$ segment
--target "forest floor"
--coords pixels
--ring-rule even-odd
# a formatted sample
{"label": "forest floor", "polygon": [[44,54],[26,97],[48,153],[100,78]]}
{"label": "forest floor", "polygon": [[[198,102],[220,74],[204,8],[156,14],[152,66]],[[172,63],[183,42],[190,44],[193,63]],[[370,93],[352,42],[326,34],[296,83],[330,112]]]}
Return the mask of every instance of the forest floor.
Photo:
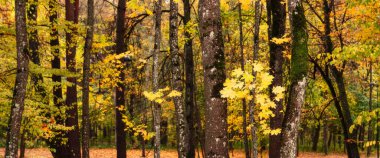
{"label": "forest floor", "polygon": [[[93,158],[115,158],[116,156],[116,149],[108,148],[103,149],[97,148],[92,148],[90,151],[90,157]],[[51,154],[47,148],[35,148],[33,149],[26,149],[25,156],[27,158],[52,158]],[[300,152],[299,158],[346,158],[347,156],[343,153],[331,153],[328,155],[324,155],[323,153],[307,152]],[[177,158],[177,155],[176,150],[172,150],[170,149],[168,150],[162,150],[161,153],[161,157],[164,158]],[[140,158],[141,154],[141,150],[128,150],[127,152],[128,158]],[[242,150],[234,150],[234,152],[230,153],[230,157],[233,158],[244,158],[244,154]],[[148,158],[154,157],[153,156],[153,150],[147,150],[146,154]],[[0,148],[0,158],[2,158],[4,154],[4,148]],[[267,157],[265,153],[264,153],[263,157]],[[364,154],[363,157],[365,157]]]}

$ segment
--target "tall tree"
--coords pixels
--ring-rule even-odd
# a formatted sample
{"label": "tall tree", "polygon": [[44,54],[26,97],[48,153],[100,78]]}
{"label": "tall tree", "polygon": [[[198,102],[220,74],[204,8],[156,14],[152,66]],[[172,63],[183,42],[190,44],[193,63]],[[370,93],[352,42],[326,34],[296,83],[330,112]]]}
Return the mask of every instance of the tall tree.
{"label": "tall tree", "polygon": [[[187,153],[188,158],[194,158],[195,156],[195,152],[197,141],[196,136],[197,138],[196,131],[201,126],[196,123],[196,116],[195,118],[196,113],[195,111],[196,107],[194,95],[195,95],[195,75],[194,68],[193,49],[192,44],[193,46],[193,42],[189,28],[190,27],[184,27],[186,28],[184,34],[186,39],[184,46],[185,71],[185,88],[186,86],[185,94],[186,116],[188,124],[189,130],[189,146],[188,155]],[[183,0],[183,8],[184,12],[183,21],[185,26],[189,26],[191,19],[191,7],[190,0]]]}
{"label": "tall tree", "polygon": [[[77,91],[77,77],[67,77],[67,81],[71,84],[67,85],[66,98],[66,105],[68,108],[66,111],[66,118],[65,122],[67,127],[73,127],[73,129],[67,132],[68,140],[67,144],[68,148],[69,158],[81,158],[80,146],[80,142],[78,138],[80,137],[78,119]],[[76,53],[76,49],[75,34],[77,31],[75,24],[79,23],[78,22],[79,6],[79,0],[72,1],[70,0],[65,0],[66,21],[71,22],[69,25],[69,29],[66,32],[66,67],[71,73],[76,73],[76,58],[75,60]]]}
{"label": "tall tree", "polygon": [[[60,59],[59,40],[59,33],[57,28],[58,22],[58,12],[56,8],[58,5],[58,1],[54,0],[49,0],[49,22],[51,23],[50,42],[51,52],[53,56],[51,63],[52,69],[60,69],[61,67]],[[67,150],[67,145],[62,143],[62,139],[66,137],[65,131],[60,130],[55,132],[59,133],[48,142],[51,149],[55,149],[51,151],[53,156],[57,158],[62,158],[69,157]],[[63,106],[63,99],[62,84],[62,79],[60,75],[52,74],[52,81],[56,83],[53,87],[53,102],[56,108],[59,109]],[[60,125],[64,125],[64,118],[60,116],[62,114],[57,114],[59,115],[55,115],[54,119],[56,120],[56,124]]]}
{"label": "tall tree", "polygon": [[17,59],[17,71],[15,84],[13,92],[13,97],[11,107],[11,111],[10,118],[8,124],[5,153],[5,157],[16,158],[18,157],[18,142],[20,131],[23,111],[24,109],[24,102],[26,93],[26,89],[28,77],[29,68],[28,66],[29,62],[28,51],[27,37],[26,16],[26,1],[22,0],[15,0],[15,8],[16,30],[16,37]]}
{"label": "tall tree", "polygon": [[[182,73],[180,57],[178,47],[178,4],[174,0],[170,0],[170,33],[169,38],[170,51],[172,67],[172,89],[181,93],[182,93],[183,89],[182,79],[183,73]],[[177,143],[178,157],[182,158],[186,158],[188,153],[189,147],[189,130],[187,122],[186,117],[184,102],[182,95],[173,98],[175,106],[176,119]]]}
{"label": "tall tree", "polygon": [[[334,46],[331,35],[331,21],[330,19],[333,8],[335,8],[335,0],[323,0],[323,16],[319,16],[314,10],[314,9],[307,0],[306,2],[311,8],[313,12],[317,15],[319,20],[322,22],[324,29],[322,30],[316,29],[321,34],[320,38],[323,44],[323,47],[325,54],[322,54],[322,62],[319,64],[317,59],[311,59],[314,65],[321,75],[323,79],[328,86],[329,90],[331,94],[334,99],[334,104],[341,122],[344,137],[346,141],[344,141],[347,149],[347,154],[349,158],[359,157],[358,145],[356,141],[347,141],[350,140],[356,140],[357,136],[357,131],[355,128],[350,134],[349,129],[353,123],[349,106],[348,102],[346,89],[344,81],[344,69],[346,65],[346,61],[343,61],[344,64],[339,69],[336,65],[328,64],[332,59],[328,59],[326,58],[328,54],[333,54]],[[338,32],[338,36],[340,45],[340,49],[343,50],[343,38],[342,33]],[[342,21],[346,21],[346,17],[344,15]],[[329,62],[323,62],[328,60]],[[336,18],[334,14],[334,19]],[[336,26],[336,22],[334,25]]]}
{"label": "tall tree", "polygon": [[224,82],[226,78],[225,71],[225,67],[224,46],[222,32],[222,28],[220,8],[220,0],[201,0],[199,4],[199,14],[200,24],[199,24],[202,53],[202,59],[204,74],[204,94],[206,103],[205,112],[205,157],[229,157],[228,152],[227,123],[227,103],[226,99],[221,98],[220,90],[222,90]]}
{"label": "tall tree", "polygon": [[[162,0],[158,0],[154,2],[155,19],[154,24],[154,33],[155,31],[154,40],[153,61],[153,77],[152,75],[153,81],[153,92],[157,92],[159,88],[159,57],[161,41],[161,21],[162,7],[161,9],[162,4]],[[153,107],[154,127],[155,132],[154,149],[154,158],[160,158],[160,153],[161,139],[160,135],[161,129],[161,108],[160,104],[154,103]]]}
{"label": "tall tree", "polygon": [[[254,20],[255,18],[254,27],[253,47],[253,62],[256,62],[258,57],[259,45],[260,21],[261,22],[262,7],[261,2],[260,0],[256,0],[255,3],[254,8],[255,6],[255,15]],[[255,100],[251,100],[250,102],[249,111],[250,122],[251,126],[252,150],[251,154],[252,158],[258,158],[258,144],[257,139],[258,141],[257,134],[257,129],[254,116],[255,102]],[[252,93],[253,98],[255,98],[255,89],[253,89],[251,93]],[[256,79],[256,75],[257,76],[255,71],[251,71],[253,72],[254,80]]]}
{"label": "tall tree", "polygon": [[281,158],[297,158],[297,142],[298,130],[300,122],[301,114],[302,107],[304,103],[307,83],[306,81],[308,69],[308,37],[307,32],[306,21],[304,11],[301,0],[291,0],[289,5],[291,29],[292,36],[291,57],[290,78],[291,82],[288,102],[287,103],[281,135]]}
{"label": "tall tree", "polygon": [[[274,109],[272,109],[275,116],[270,119],[270,129],[276,129],[281,128],[282,124],[283,115],[281,111],[283,110],[283,101],[282,99],[278,101],[274,99],[275,95],[272,91],[273,87],[279,86],[283,86],[283,65],[284,61],[283,52],[285,48],[284,44],[277,44],[272,41],[271,42],[272,38],[281,38],[284,36],[286,27],[285,23],[286,19],[286,14],[285,3],[280,0],[267,0],[267,16],[268,20],[267,21],[269,26],[268,30],[270,53],[270,73],[274,78],[272,83],[269,87],[269,91],[271,92],[270,98],[275,102],[276,106]],[[280,135],[270,135],[269,140],[269,158],[276,158],[280,157]]]}
{"label": "tall tree", "polygon": [[[38,35],[37,28],[34,26],[37,26],[37,15],[38,17],[37,11],[38,5],[37,7],[38,1],[39,0],[34,0],[30,2],[27,12],[27,15],[29,23],[32,27],[29,28],[32,28],[28,31],[28,35],[29,49],[31,61],[35,64],[41,66],[40,56],[38,51],[39,47]],[[41,74],[32,74],[31,77],[32,83],[33,81],[34,89],[37,94],[41,95],[42,99],[43,101],[46,94],[45,94],[43,86],[41,85],[43,81],[42,76]]]}
{"label": "tall tree", "polygon": [[[118,67],[119,75],[119,80],[116,87],[115,109],[116,117],[116,142],[117,154],[117,158],[126,158],[126,134],[125,130],[126,126],[124,122],[123,121],[123,114],[124,116],[126,112],[125,109],[125,83],[124,85],[125,75],[123,70],[123,66]],[[124,36],[126,32],[125,25],[126,2],[126,0],[119,0],[118,3],[117,11],[116,28],[116,54],[120,54],[124,53],[125,49],[125,43]],[[121,59],[121,63],[123,63],[123,59]]]}
{"label": "tall tree", "polygon": [[[240,56],[240,65],[242,70],[244,71],[245,62],[244,57],[243,37],[243,29],[242,14],[241,3],[238,3],[238,7],[239,23],[239,38]],[[242,99],[242,112],[243,122],[242,127],[243,125],[243,131],[244,149],[246,158],[248,158],[250,157],[249,150],[248,142],[247,127],[247,123],[246,112],[247,106],[246,99]]]}
{"label": "tall tree", "polygon": [[88,27],[86,35],[84,50],[83,72],[83,76],[82,103],[82,154],[83,158],[89,158],[89,148],[90,134],[89,101],[89,89],[90,67],[90,62],[94,30],[94,0],[88,0],[87,9],[87,25]]}

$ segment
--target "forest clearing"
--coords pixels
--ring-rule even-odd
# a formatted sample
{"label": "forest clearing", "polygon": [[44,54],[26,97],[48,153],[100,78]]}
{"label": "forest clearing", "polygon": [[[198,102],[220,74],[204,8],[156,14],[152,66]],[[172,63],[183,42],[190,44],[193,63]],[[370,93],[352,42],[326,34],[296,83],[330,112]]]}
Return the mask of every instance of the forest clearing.
{"label": "forest clearing", "polygon": [[0,0],[0,157],[13,158],[51,157],[56,158],[200,158],[317,158],[340,158],[380,157],[380,0],[375,0]]}

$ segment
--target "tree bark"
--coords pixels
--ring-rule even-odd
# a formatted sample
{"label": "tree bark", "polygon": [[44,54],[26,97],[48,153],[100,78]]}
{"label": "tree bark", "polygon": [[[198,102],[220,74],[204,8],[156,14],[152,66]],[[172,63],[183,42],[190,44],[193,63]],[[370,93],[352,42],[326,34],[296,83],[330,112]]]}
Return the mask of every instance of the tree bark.
{"label": "tree bark", "polygon": [[[239,23],[239,38],[240,56],[240,65],[242,70],[244,71],[245,60],[244,59],[243,40],[243,29],[242,16],[241,3],[238,4]],[[248,142],[247,129],[247,124],[246,119],[247,121],[246,114],[246,108],[247,104],[245,99],[242,99],[242,109],[243,125],[242,123],[243,129],[243,133],[244,149],[246,158],[250,158]]]}
{"label": "tree bark", "polygon": [[[154,29],[155,33],[154,40],[153,64],[153,92],[157,92],[159,88],[159,59],[161,40],[161,17],[162,11],[161,7],[162,3],[162,0],[158,0],[154,2],[155,20],[155,25]],[[160,153],[161,139],[160,135],[161,129],[161,105],[157,104],[158,103],[154,103],[153,107],[154,127],[155,132],[154,149],[154,158],[160,158]]]}
{"label": "tree bark", "polygon": [[[68,153],[70,158],[81,158],[80,146],[80,142],[78,138],[80,138],[79,128],[78,121],[78,114],[77,95],[77,91],[76,87],[77,83],[77,77],[67,77],[67,81],[72,85],[67,85],[66,98],[66,105],[68,108],[66,111],[66,118],[65,122],[67,127],[73,127],[72,130],[67,131],[68,141],[67,143],[68,147]],[[76,26],[69,24],[68,29],[70,29],[66,31],[66,67],[71,73],[76,73],[76,58],[75,60],[76,52],[76,43],[73,35],[77,32]],[[73,23],[73,24],[77,24],[78,22],[79,4],[78,0],[71,2],[71,0],[65,0],[66,20]]]}
{"label": "tree bark", "polygon": [[312,151],[317,151],[318,147],[318,145],[320,133],[321,126],[319,122],[318,125],[315,129],[314,134],[312,140]]}
{"label": "tree bark", "polygon": [[[185,29],[184,35],[186,39],[184,46],[185,69],[185,86],[186,88],[185,93],[186,117],[189,129],[189,140],[188,138],[189,149],[187,154],[188,158],[194,158],[195,156],[195,150],[197,146],[197,136],[196,132],[197,128],[200,128],[200,125],[196,123],[195,116],[195,110],[196,106],[194,97],[195,93],[195,78],[193,52],[192,44],[193,44],[191,35],[189,30]],[[183,8],[184,12],[183,21],[186,27],[189,23],[191,19],[191,7],[190,0],[183,0]]]}
{"label": "tree bark", "polygon": [[[181,68],[181,64],[180,57],[178,49],[178,4],[174,0],[170,0],[170,24],[169,33],[170,31],[169,39],[170,51],[172,67],[172,89],[182,93],[183,89],[182,82],[182,78],[183,74]],[[176,120],[177,139],[177,143],[178,157],[180,158],[184,158],[188,157],[189,149],[189,130],[186,117],[185,108],[182,95],[181,96],[177,96],[173,98],[175,106]]]}
{"label": "tree bark", "polygon": [[25,141],[25,134],[26,136],[25,128],[21,135],[20,146],[20,157],[18,158],[24,158],[25,156],[25,150],[26,146]]}
{"label": "tree bark", "polygon": [[[125,75],[123,70],[124,66],[120,66],[118,69],[119,73],[119,80],[116,87],[115,103],[116,125],[116,132],[115,130],[116,136],[116,137],[117,158],[126,158],[126,134],[125,130],[126,126],[124,122],[123,121],[123,117],[126,113],[125,108],[125,86],[124,82],[125,78]],[[125,45],[124,36],[126,32],[125,25],[126,0],[119,0],[118,3],[117,11],[116,30],[116,54],[120,54],[124,53],[125,49]],[[120,63],[124,63],[124,58],[122,58]]]}
{"label": "tree bark", "polygon": [[[370,61],[370,71],[369,69],[370,77],[370,84],[369,101],[369,113],[373,112],[372,111],[372,105],[373,89],[374,84],[373,81],[373,76],[372,61]],[[369,142],[373,140],[373,128],[372,121],[369,121],[368,126],[368,140]],[[373,146],[368,146],[366,155],[368,156],[366,157],[370,157],[371,155],[371,147]]]}
{"label": "tree bark", "polygon": [[[284,60],[282,52],[285,50],[285,46],[280,44],[276,44],[270,41],[269,43],[270,49],[270,73],[274,78],[272,83],[269,87],[270,95],[271,99],[275,102],[276,108],[272,109],[275,116],[270,119],[270,129],[276,129],[281,128],[282,124],[283,116],[282,109],[283,111],[283,100],[277,101],[274,100],[275,94],[272,93],[273,86],[274,87],[283,85],[283,66]],[[269,0],[268,6],[270,10],[267,10],[268,13],[269,23],[268,31],[269,39],[276,38],[281,38],[284,36],[286,27],[285,23],[286,19],[286,13],[285,4],[280,0]],[[269,140],[269,158],[276,158],[280,157],[280,144],[281,144],[280,140],[281,136],[279,135],[270,135]]]}
{"label": "tree bark", "polygon": [[87,25],[88,27],[86,35],[84,50],[83,72],[83,76],[82,103],[82,154],[83,158],[89,158],[90,156],[89,152],[90,138],[90,119],[89,112],[90,114],[89,105],[89,90],[90,68],[90,62],[94,30],[94,0],[88,0],[87,9]]}
{"label": "tree bark", "polygon": [[326,120],[323,128],[323,146],[324,154],[327,155],[328,155],[328,127],[327,122]]}
{"label": "tree bark", "polygon": [[28,78],[29,67],[28,66],[29,62],[27,37],[26,16],[26,1],[22,0],[15,0],[16,37],[17,59],[17,69],[15,85],[14,87],[10,118],[8,124],[6,143],[5,153],[5,157],[16,158],[18,157],[18,143],[21,125],[22,118],[24,107],[24,102],[26,93],[26,89]]}
{"label": "tree bark", "polygon": [[[38,49],[39,49],[39,45],[37,28],[34,27],[37,25],[37,15],[38,17],[37,11],[38,5],[37,7],[38,1],[39,0],[35,0],[30,3],[27,11],[28,21],[31,26],[32,26],[30,30],[28,32],[29,50],[31,61],[35,64],[40,66],[41,64]],[[42,75],[40,74],[33,74],[31,75],[31,79],[32,81],[34,86],[33,86],[36,93],[42,97],[41,100],[42,101],[46,103],[45,99],[46,95],[44,88],[41,84],[43,83]]]}
{"label": "tree bark", "polygon": [[[54,0],[49,0],[49,21],[51,24],[50,41],[51,53],[53,56],[51,63],[52,69],[60,69],[61,67],[60,59],[59,40],[59,34],[57,29],[58,21],[58,14],[57,9],[58,2]],[[53,157],[58,158],[65,158],[69,157],[67,150],[67,144],[61,143],[63,138],[68,138],[64,131],[58,129],[58,134],[48,142],[50,148],[56,149],[51,151]],[[62,81],[61,76],[53,74],[52,77],[52,81],[56,83],[53,87],[53,102],[56,108],[60,110],[63,105]],[[53,115],[57,125],[64,125],[64,118],[60,116],[64,114]]]}
{"label": "tree bark", "polygon": [[226,78],[225,71],[225,67],[224,46],[222,32],[222,28],[220,8],[220,0],[201,0],[199,4],[200,34],[204,75],[204,94],[206,103],[205,116],[205,157],[209,158],[214,157],[222,157],[229,158],[228,151],[227,126],[227,103],[226,99],[221,98],[220,90],[222,90],[224,82]]}
{"label": "tree bark", "polygon": [[[261,2],[260,0],[256,0],[255,3],[255,18],[254,29],[253,48],[253,62],[256,62],[258,58],[259,44],[259,43],[260,23],[262,11],[261,7]],[[257,135],[256,133],[257,129],[254,117],[254,111],[255,103],[254,99],[252,100],[251,100],[249,108],[249,114],[251,127],[252,147],[252,158],[258,158],[258,140]],[[252,70],[254,78],[255,81],[256,76],[257,76],[255,71]],[[255,90],[253,89],[251,93],[252,93],[253,98],[255,98]]]}
{"label": "tree bark", "polygon": [[306,19],[304,14],[304,10],[301,3],[301,0],[291,0],[290,3],[289,9],[291,20],[290,20],[292,32],[291,60],[290,79],[291,81],[289,99],[286,109],[284,119],[281,135],[281,158],[297,158],[297,142],[298,130],[300,122],[302,106],[303,106],[305,97],[307,81],[306,80],[308,69],[308,39],[306,23]]}

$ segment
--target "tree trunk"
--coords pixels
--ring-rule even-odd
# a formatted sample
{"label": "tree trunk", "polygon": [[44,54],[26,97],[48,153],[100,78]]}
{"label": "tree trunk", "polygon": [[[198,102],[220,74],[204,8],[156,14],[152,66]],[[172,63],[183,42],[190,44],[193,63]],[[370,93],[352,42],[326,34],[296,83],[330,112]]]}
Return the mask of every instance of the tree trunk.
{"label": "tree trunk", "polygon": [[[80,138],[79,128],[78,121],[78,116],[77,93],[77,88],[76,90],[77,78],[75,77],[67,77],[67,81],[72,85],[67,85],[66,98],[66,105],[68,108],[66,111],[66,118],[65,123],[67,127],[73,127],[73,130],[67,131],[68,141],[67,143],[68,147],[68,153],[70,158],[81,158],[80,146],[80,142],[78,138]],[[69,24],[68,29],[66,33],[66,67],[71,73],[76,73],[76,43],[74,35],[77,31],[76,27]],[[79,2],[78,0],[73,1],[69,0],[65,0],[66,20],[75,24],[79,23],[78,22]]]}
{"label": "tree trunk", "polygon": [[[339,73],[338,74],[337,69],[332,66],[333,68],[333,73],[337,83],[339,92],[339,99],[341,103],[342,109],[347,126],[347,129],[345,130],[349,131],[349,126],[350,128],[353,124],[348,102],[347,95],[343,78],[343,72]],[[356,141],[344,141],[346,142],[347,152],[349,158],[356,158],[360,156],[359,154],[358,147]],[[351,140],[356,140],[357,136],[356,138],[357,133],[355,129],[352,133],[348,133],[348,139]]]}
{"label": "tree trunk", "polygon": [[[372,105],[373,89],[374,84],[373,81],[373,74],[372,65],[372,61],[370,61],[370,71],[369,69],[370,77],[370,84],[369,101],[369,113],[373,112],[372,111]],[[372,136],[373,138],[373,127],[371,122],[373,121],[369,121],[368,126],[368,142],[372,141],[373,140]],[[368,146],[366,155],[368,156],[366,157],[370,157],[371,153],[371,146]]]}
{"label": "tree trunk", "polygon": [[318,148],[318,145],[320,133],[321,126],[319,122],[318,125],[315,129],[312,140],[312,151],[316,152]]}
{"label": "tree trunk", "polygon": [[201,0],[199,4],[200,34],[202,53],[203,54],[202,59],[204,74],[204,94],[206,103],[205,116],[205,157],[209,158],[214,157],[222,157],[229,158],[228,151],[227,124],[227,100],[221,98],[220,91],[223,87],[223,84],[226,78],[225,71],[225,67],[224,46],[222,32],[222,26],[220,12],[220,0]]}
{"label": "tree trunk", "polygon": [[[170,0],[170,33],[169,38],[170,51],[172,66],[172,89],[181,93],[183,90],[182,81],[183,72],[182,74],[181,66],[180,57],[178,49],[178,4],[174,0]],[[187,158],[189,153],[189,130],[186,118],[185,108],[182,95],[173,98],[175,106],[176,120],[177,139],[177,143],[178,157],[181,158]]]}
{"label": "tree trunk", "polygon": [[323,146],[324,154],[327,155],[328,155],[328,127],[327,122],[326,120],[323,128]]}
{"label": "tree trunk", "polygon": [[[356,141],[347,141],[350,140],[356,140],[357,136],[357,131],[356,129],[350,134],[349,129],[353,123],[351,115],[347,98],[347,95],[344,82],[343,74],[343,70],[339,71],[335,65],[330,65],[329,68],[331,70],[336,82],[339,94],[339,101],[335,98],[335,105],[340,116],[345,137],[346,141],[345,142],[347,149],[347,153],[349,158],[353,158],[360,157]],[[331,37],[331,28],[330,15],[331,11],[334,6],[330,5],[335,5],[333,2],[329,4],[327,0],[323,0],[324,24],[324,34],[322,38],[324,45],[325,52],[332,54],[333,50],[333,43]],[[335,88],[334,87],[331,80],[328,76],[327,70],[324,76],[324,80],[328,83],[329,88],[334,98],[338,96],[333,92]],[[340,102],[340,107],[339,105]]]}
{"label": "tree trunk", "polygon": [[[57,8],[58,2],[54,0],[49,0],[49,8],[50,12],[49,17],[49,21],[51,24],[50,41],[51,53],[53,56],[51,63],[52,69],[60,69],[61,67],[60,59],[59,40],[59,34],[57,29],[58,21],[58,15]],[[62,138],[67,138],[66,131],[59,130],[61,131],[54,131],[60,133],[50,140],[48,143],[50,148],[55,150],[51,150],[53,157],[58,158],[65,158],[69,157],[67,150],[68,150],[67,145],[62,143]],[[61,76],[53,74],[52,77],[52,81],[56,83],[53,87],[53,103],[57,109],[61,109],[63,105],[63,101],[62,82]],[[65,114],[53,115],[57,125],[64,125],[64,119],[60,116]]]}
{"label": "tree trunk", "polygon": [[[158,0],[154,2],[155,20],[155,25],[154,32],[155,30],[154,42],[153,63],[153,77],[152,75],[153,81],[153,92],[157,92],[159,88],[159,57],[161,41],[161,17],[162,11],[161,7],[162,3],[162,0]],[[155,132],[154,147],[154,158],[160,158],[160,153],[161,139],[160,135],[161,127],[161,105],[157,104],[158,103],[154,103],[153,107],[154,127]]]}
{"label": "tree trunk", "polygon": [[84,50],[83,72],[83,76],[82,103],[82,154],[83,158],[88,158],[90,157],[89,153],[90,135],[90,120],[89,111],[90,113],[89,106],[89,90],[90,68],[90,62],[94,30],[94,0],[88,0],[87,9],[87,23],[88,29],[86,35]]}
{"label": "tree trunk", "polygon": [[28,51],[27,39],[26,14],[26,1],[22,0],[15,0],[16,37],[17,59],[17,69],[15,85],[14,87],[10,118],[8,124],[5,153],[5,157],[16,158],[18,157],[18,142],[21,125],[22,118],[24,107],[24,102],[26,93],[26,89],[28,78],[29,67],[28,66],[29,62]]}
{"label": "tree trunk", "polygon": [[[246,108],[247,104],[245,99],[242,99],[242,109],[243,125],[242,123],[243,133],[244,149],[246,158],[250,158],[248,142],[247,129],[247,124],[246,119],[247,121],[246,114]],[[240,65],[242,70],[244,71],[245,60],[244,59],[243,40],[243,27],[242,18],[241,3],[238,4],[239,23],[239,38],[240,56]]]}
{"label": "tree trunk", "polygon": [[25,146],[26,148],[25,139],[25,134],[26,136],[25,128],[21,135],[20,146],[20,157],[18,158],[24,158],[25,156]]}
{"label": "tree trunk", "polygon": [[[116,132],[115,130],[116,138],[117,158],[126,158],[126,134],[125,130],[126,126],[124,122],[123,121],[123,117],[126,113],[125,108],[125,86],[124,82],[125,78],[124,70],[124,66],[120,66],[118,69],[119,73],[119,82],[117,83],[116,90],[115,103],[116,125]],[[124,36],[126,32],[125,25],[126,0],[119,0],[118,3],[117,11],[116,32],[116,54],[120,54],[124,53],[125,49],[125,45]],[[124,58],[121,58],[121,63],[124,63]]]}
{"label": "tree trunk", "polygon": [[[274,87],[283,85],[283,64],[284,60],[283,56],[283,52],[285,49],[285,45],[276,44],[272,42],[269,42],[270,50],[270,73],[274,78],[272,83],[269,87],[270,95],[271,99],[275,102],[276,108],[272,109],[275,116],[270,119],[270,129],[276,129],[281,128],[282,125],[283,115],[281,111],[283,110],[283,103],[282,99],[279,101],[274,100],[275,94],[272,93],[273,86]],[[276,38],[282,38],[285,33],[286,12],[285,5],[281,0],[268,0],[269,2],[267,5],[270,10],[267,10],[268,13],[269,23],[268,31],[269,39]],[[270,135],[269,140],[269,158],[276,158],[280,157],[280,148],[281,140],[280,142],[281,136],[279,135]]]}
{"label": "tree trunk", "polygon": [[[197,138],[196,129],[201,127],[196,123],[195,116],[195,106],[196,106],[194,98],[195,92],[195,84],[194,77],[195,79],[194,66],[193,52],[192,43],[192,38],[189,30],[185,29],[184,35],[186,39],[184,46],[185,69],[185,86],[186,88],[185,93],[186,117],[189,129],[189,140],[188,138],[189,149],[187,154],[188,158],[194,158],[195,156],[195,150],[197,146]],[[190,0],[183,0],[183,8],[184,12],[183,21],[185,26],[188,25],[191,19],[191,7]]]}
{"label": "tree trunk", "polygon": [[308,70],[308,39],[306,23],[306,19],[304,14],[304,10],[302,7],[301,0],[291,0],[289,8],[291,22],[292,34],[292,39],[291,54],[292,52],[290,75],[291,84],[290,88],[289,101],[287,105],[285,113],[283,126],[281,134],[281,158],[297,158],[297,142],[298,130],[300,122],[302,106],[304,103],[307,82],[306,81],[307,74]]}
{"label": "tree trunk", "polygon": [[[28,31],[29,35],[28,36],[30,56],[32,62],[37,65],[41,66],[41,64],[38,49],[39,49],[39,45],[37,28],[34,27],[37,25],[37,16],[38,16],[37,12],[37,8],[38,0],[33,0],[29,5],[27,12],[28,20],[29,22],[32,26],[30,30]],[[45,99],[46,95],[44,88],[41,84],[43,83],[42,75],[40,74],[32,74],[31,77],[32,82],[34,89],[38,95],[42,96],[42,101],[46,103]]]}
{"label": "tree trunk", "polygon": [[[259,45],[260,22],[262,12],[260,0],[256,0],[255,3],[255,17],[254,30],[253,49],[253,62],[256,62],[258,57]],[[257,129],[254,117],[254,113],[255,101],[253,100],[251,100],[249,108],[249,114],[251,127],[252,147],[252,158],[258,158],[258,140],[257,135],[256,133]],[[255,71],[252,70],[254,78],[255,81],[256,76],[257,76]],[[255,93],[254,88],[251,93],[252,93],[253,98],[255,98]]]}

